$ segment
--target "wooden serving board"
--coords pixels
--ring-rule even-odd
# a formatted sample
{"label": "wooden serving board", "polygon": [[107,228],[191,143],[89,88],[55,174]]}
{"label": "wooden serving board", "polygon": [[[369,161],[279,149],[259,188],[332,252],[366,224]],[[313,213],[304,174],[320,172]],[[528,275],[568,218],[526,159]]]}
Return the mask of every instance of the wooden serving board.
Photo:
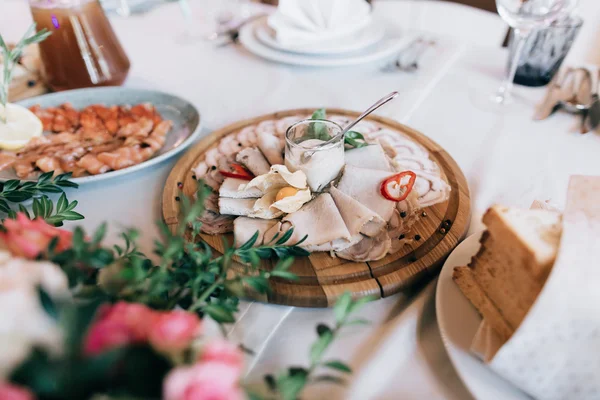
{"label": "wooden serving board", "polygon": [[[331,307],[340,295],[349,290],[355,297],[370,295],[380,298],[389,296],[423,279],[438,273],[443,261],[466,234],[470,218],[470,201],[467,181],[455,161],[437,144],[422,134],[388,118],[372,116],[370,120],[392,130],[399,131],[426,148],[432,158],[441,168],[443,177],[451,187],[451,193],[448,201],[423,209],[424,214],[412,228],[410,235],[420,237],[418,241],[405,246],[395,254],[390,254],[381,260],[372,262],[354,262],[332,257],[327,252],[316,252],[307,257],[297,259],[290,270],[300,278],[293,282],[277,278],[270,279],[272,291],[269,295],[249,294],[256,300],[272,303],[308,307]],[[297,109],[278,112],[234,123],[212,133],[190,150],[179,160],[168,177],[163,194],[162,208],[165,221],[171,228],[178,224],[179,204],[177,198],[182,192],[190,197],[198,188],[191,169],[204,158],[204,152],[217,145],[222,137],[248,126],[270,119],[277,119],[294,115],[310,115],[314,109]],[[222,235],[212,236],[203,234],[201,238],[217,251],[223,251]],[[360,113],[341,109],[327,109],[327,113],[356,117]],[[272,261],[266,259],[261,267],[269,270],[272,266]],[[233,267],[241,272],[243,268],[238,264]],[[225,235],[231,243],[233,234]]]}

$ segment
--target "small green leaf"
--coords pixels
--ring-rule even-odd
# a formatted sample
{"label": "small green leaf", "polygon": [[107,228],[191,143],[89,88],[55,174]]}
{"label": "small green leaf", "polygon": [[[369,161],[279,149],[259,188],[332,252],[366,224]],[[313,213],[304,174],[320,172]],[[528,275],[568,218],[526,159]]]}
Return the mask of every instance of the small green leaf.
{"label": "small green leaf", "polygon": [[323,354],[333,340],[333,333],[330,331],[323,333],[311,347],[310,352],[310,358],[312,364],[318,364]]}
{"label": "small green leaf", "polygon": [[306,368],[300,367],[290,367],[288,370],[288,375],[291,376],[302,375],[306,377],[307,375],[308,377],[309,372]]}
{"label": "small green leaf", "polygon": [[8,213],[10,210],[10,208],[8,204],[5,200],[1,199],[0,200],[0,211],[5,212],[3,213]]}
{"label": "small green leaf", "polygon": [[353,301],[352,303],[349,307],[348,314],[352,313],[357,311],[358,310],[366,304],[375,300],[376,298],[373,296],[366,296]]}
{"label": "small green leaf", "polygon": [[93,235],[92,240],[92,244],[97,245],[101,243],[105,236],[107,226],[105,222],[104,221],[96,230]]}
{"label": "small green leaf", "polygon": [[298,374],[293,376],[282,376],[278,378],[277,383],[277,387],[282,399],[285,400],[297,400],[301,391],[302,391],[305,386],[307,382],[306,376]]}
{"label": "small green leaf", "polygon": [[316,110],[312,113],[311,119],[319,119],[323,120],[326,119],[326,109],[324,108],[320,108]]}
{"label": "small green leaf", "polygon": [[318,336],[321,336],[326,333],[331,333],[331,328],[324,324],[318,324],[316,328],[316,329]]}
{"label": "small green leaf", "polygon": [[269,291],[270,287],[268,281],[265,277],[261,276],[248,276],[242,278],[243,282],[250,286],[251,287],[255,290],[260,293],[265,293]]}
{"label": "small green leaf", "polygon": [[334,361],[329,361],[323,364],[326,367],[340,371],[346,373],[352,373],[352,370],[348,365],[341,361],[337,360],[332,360]]}
{"label": "small green leaf", "polygon": [[277,240],[276,245],[282,245],[284,244],[289,240],[292,235],[294,231],[294,228],[290,228]]}
{"label": "small green leaf", "polygon": [[54,174],[54,171],[48,171],[50,172],[43,173],[38,179],[38,185],[44,184],[50,180]]}
{"label": "small green leaf", "polygon": [[59,214],[66,210],[66,209],[68,205],[68,201],[65,193],[62,193],[57,203],[56,212]]}
{"label": "small green leaf", "polygon": [[79,226],[74,229],[72,240],[74,250],[82,250],[85,244],[84,243],[84,239],[85,235],[83,229]]}
{"label": "small green leaf", "polygon": [[300,278],[297,275],[291,272],[287,271],[281,271],[275,270],[270,273],[272,275],[271,276],[289,280],[292,281],[296,281]]}
{"label": "small green leaf", "polygon": [[247,250],[253,247],[257,240],[259,236],[259,231],[256,231],[254,235],[247,241],[241,246],[237,249],[240,251]]}
{"label": "small green leaf", "polygon": [[355,148],[357,148],[364,147],[368,145],[364,137],[361,133],[354,131],[349,131],[345,134],[344,141],[345,139],[345,144],[347,144]]}
{"label": "small green leaf", "polygon": [[221,305],[213,304],[208,304],[202,309],[214,320],[219,323],[231,323],[235,322],[235,318],[231,312]]}
{"label": "small green leaf", "polygon": [[352,297],[351,293],[347,291],[342,294],[336,302],[333,309],[335,317],[337,322],[340,323],[347,317],[352,301]]}

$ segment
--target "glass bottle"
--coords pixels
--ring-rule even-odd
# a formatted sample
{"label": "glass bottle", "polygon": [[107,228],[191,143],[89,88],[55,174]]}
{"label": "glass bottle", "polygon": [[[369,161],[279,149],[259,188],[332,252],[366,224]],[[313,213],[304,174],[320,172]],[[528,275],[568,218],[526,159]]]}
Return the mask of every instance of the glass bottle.
{"label": "glass bottle", "polygon": [[55,91],[98,86],[117,86],[124,82],[130,67],[130,62],[114,32],[98,0],[29,0],[32,15],[38,30],[46,28],[53,34],[40,44],[40,54],[47,83]]}

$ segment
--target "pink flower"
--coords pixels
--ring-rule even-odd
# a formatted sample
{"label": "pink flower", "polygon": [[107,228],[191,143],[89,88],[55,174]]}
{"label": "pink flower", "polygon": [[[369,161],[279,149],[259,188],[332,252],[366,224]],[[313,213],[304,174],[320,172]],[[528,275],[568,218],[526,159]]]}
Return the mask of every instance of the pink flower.
{"label": "pink flower", "polygon": [[192,341],[201,332],[201,321],[197,315],[181,310],[176,310],[169,312],[162,312],[154,320],[149,332],[149,341],[157,350],[167,352],[180,351],[188,347]]}
{"label": "pink flower", "polygon": [[32,259],[36,258],[42,252],[46,251],[52,239],[58,237],[57,251],[63,251],[71,247],[72,241],[72,233],[68,231],[51,226],[41,219],[29,220],[25,214],[21,213],[17,213],[16,219],[5,219],[4,224],[5,232],[0,232],[0,238],[11,253],[16,256]]}
{"label": "pink flower", "polygon": [[0,400],[36,400],[34,394],[27,389],[23,387],[18,386],[3,382],[0,382]]}
{"label": "pink flower", "polygon": [[126,345],[135,341],[129,327],[116,321],[104,320],[96,323],[91,327],[87,335],[84,345],[84,353],[91,356],[96,355],[108,350]]}
{"label": "pink flower", "polygon": [[164,384],[163,392],[165,400],[242,400],[246,398],[239,386],[240,372],[237,368],[222,362],[212,361],[198,363],[192,366],[177,368],[167,375]]}
{"label": "pink flower", "polygon": [[199,361],[204,362],[209,362],[214,361],[223,363],[237,369],[241,373],[244,361],[244,355],[238,346],[231,342],[221,339],[217,339],[207,343],[203,348],[200,356]]}
{"label": "pink flower", "polygon": [[133,343],[142,343],[147,342],[149,330],[158,313],[142,304],[119,302],[113,305],[105,305],[99,309],[97,319],[90,328],[84,344],[84,352],[89,355],[96,355],[111,349]]}

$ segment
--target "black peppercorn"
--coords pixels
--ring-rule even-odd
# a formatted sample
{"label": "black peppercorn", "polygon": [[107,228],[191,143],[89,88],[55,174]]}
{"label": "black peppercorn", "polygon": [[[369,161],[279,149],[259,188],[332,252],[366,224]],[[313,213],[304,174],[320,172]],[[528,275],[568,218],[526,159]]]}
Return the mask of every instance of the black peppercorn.
{"label": "black peppercorn", "polygon": [[421,239],[421,236],[417,234],[417,235],[414,236],[414,238],[417,242],[418,241]]}
{"label": "black peppercorn", "polygon": [[180,197],[178,196],[176,196],[175,199],[176,201],[180,201]]}
{"label": "black peppercorn", "polygon": [[422,217],[427,217],[427,214],[424,210],[422,213]]}
{"label": "black peppercorn", "polygon": [[445,234],[447,231],[446,229],[442,227],[442,229],[441,227],[439,231],[441,234]]}
{"label": "black peppercorn", "polygon": [[402,211],[401,213],[400,211],[400,216],[401,218],[405,218],[407,215],[408,214],[404,211]]}
{"label": "black peppercorn", "polygon": [[217,167],[213,165],[211,168],[212,170],[216,170],[217,168]]}
{"label": "black peppercorn", "polygon": [[182,182],[178,182],[177,184],[178,188],[182,188],[183,186]]}
{"label": "black peppercorn", "polygon": [[34,80],[30,80],[27,82],[27,86],[30,87],[34,87],[36,85],[36,81]]}
{"label": "black peppercorn", "polygon": [[405,237],[404,233],[403,235],[402,233],[399,237],[399,240],[403,240]]}
{"label": "black peppercorn", "polygon": [[192,177],[195,181],[196,179],[196,175],[194,174],[193,173]]}

